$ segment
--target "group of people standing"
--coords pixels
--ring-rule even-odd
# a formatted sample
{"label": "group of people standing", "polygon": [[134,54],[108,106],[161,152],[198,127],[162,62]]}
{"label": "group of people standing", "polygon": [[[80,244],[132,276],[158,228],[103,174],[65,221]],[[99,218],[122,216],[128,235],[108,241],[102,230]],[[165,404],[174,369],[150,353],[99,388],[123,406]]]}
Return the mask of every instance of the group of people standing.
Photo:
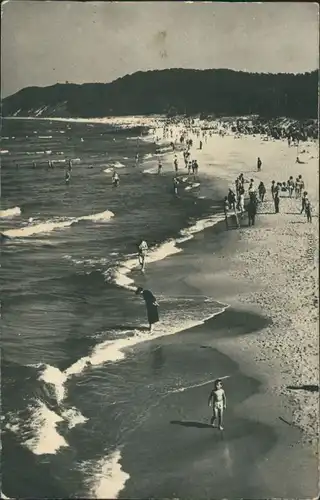
{"label": "group of people standing", "polygon": [[[255,220],[258,204],[264,202],[267,189],[261,180],[256,190],[255,184],[253,179],[245,180],[242,172],[235,181],[235,192],[230,187],[228,195],[224,199],[224,210],[226,226],[229,230],[229,217],[231,209],[236,221],[237,227],[240,227],[238,214],[242,217],[245,211],[245,183],[249,183],[248,190],[248,201],[246,208],[248,215],[248,226],[255,225]],[[280,197],[286,192],[291,199],[294,192],[296,199],[300,198],[302,203],[300,213],[305,213],[307,217],[307,222],[312,222],[312,209],[310,201],[308,197],[308,192],[304,190],[305,185],[301,174],[294,180],[292,175],[287,182],[276,182],[273,180],[271,184],[271,194],[274,205],[275,213],[280,213]],[[258,157],[257,164],[257,170],[261,172],[262,161]]]}

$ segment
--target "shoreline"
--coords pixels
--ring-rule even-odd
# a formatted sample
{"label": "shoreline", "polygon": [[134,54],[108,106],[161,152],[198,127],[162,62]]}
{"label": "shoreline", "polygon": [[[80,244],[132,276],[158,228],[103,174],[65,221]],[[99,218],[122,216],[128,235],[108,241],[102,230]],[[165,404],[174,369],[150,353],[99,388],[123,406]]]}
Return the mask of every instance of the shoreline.
{"label": "shoreline", "polygon": [[[188,330],[181,330],[173,335],[147,339],[134,349],[138,353],[151,344],[179,344],[179,337],[188,337],[195,343],[210,330],[210,326],[224,321],[223,315],[235,309],[238,318],[242,310],[247,315],[255,313],[259,316],[272,318],[272,323],[263,325],[254,333],[244,331],[235,337],[229,336],[212,339],[213,345],[208,340],[208,347],[236,362],[244,375],[262,381],[259,391],[253,392],[234,408],[235,415],[254,423],[261,423],[276,430],[280,437],[275,445],[258,461],[267,483],[273,480],[276,467],[299,478],[299,462],[304,461],[303,482],[310,488],[315,475],[309,466],[314,458],[308,454],[314,443],[299,443],[301,434],[294,426],[288,427],[292,421],[291,405],[302,406],[297,410],[303,413],[306,403],[298,394],[296,402],[288,400],[288,391],[283,394],[278,391],[279,380],[289,379],[297,366],[282,366],[280,362],[284,354],[289,356],[294,344],[288,346],[284,345],[297,339],[283,334],[289,324],[276,320],[281,312],[274,297],[268,305],[267,291],[270,284],[279,289],[279,299],[283,296],[283,281],[275,281],[273,270],[273,249],[277,248],[279,235],[284,237],[280,251],[285,255],[289,236],[304,237],[306,224],[292,225],[296,228],[292,235],[289,229],[290,217],[296,219],[296,214],[281,213],[277,216],[273,214],[268,201],[270,197],[268,191],[265,214],[258,214],[255,228],[246,228],[246,217],[240,230],[225,231],[224,220],[205,226],[202,220],[196,222],[197,230],[188,237],[174,240],[181,249],[176,255],[169,255],[148,264],[145,278],[154,292],[154,283],[158,282],[169,294],[174,289],[178,297],[180,289],[198,291],[199,295],[213,297],[217,302],[229,304],[225,312]],[[250,166],[248,158],[255,154],[260,142],[259,138],[244,137],[242,141],[233,142],[233,136],[222,138],[215,136],[210,138],[203,151],[195,150],[200,163],[201,189],[206,189],[210,198],[211,181],[218,191],[232,185],[236,174],[243,170],[246,176],[264,176],[269,180],[269,175],[276,175],[279,164],[273,165],[273,170],[255,174]],[[164,163],[164,173],[173,172],[172,160],[175,152],[162,152],[161,157]],[[290,275],[301,271],[300,267],[281,267],[279,262],[275,270],[281,276],[290,271]],[[237,150],[249,147],[250,151],[238,152],[232,164],[228,155],[232,148]],[[272,157],[284,143],[269,142]],[[295,262],[297,246],[291,243],[288,256]],[[276,340],[280,335],[284,339],[280,347],[287,350],[273,350],[277,345]],[[261,275],[266,272],[271,282],[261,283]],[[150,163],[156,164],[158,155],[151,158]],[[273,333],[277,334],[269,346],[270,338]],[[285,207],[286,200],[281,200],[281,207]],[[251,440],[249,423],[247,437]],[[317,402],[317,394],[313,392],[312,396]],[[299,204],[300,200],[293,200],[293,211],[294,203]],[[265,238],[266,234],[272,236],[271,240]],[[283,421],[279,421],[279,409]],[[269,257],[269,266],[264,265]],[[299,342],[305,338],[300,334]],[[242,326],[247,327],[245,318]],[[286,170],[291,172],[292,164]],[[124,466],[123,473],[129,473]],[[281,306],[286,307],[287,299]],[[308,432],[310,422],[305,427]],[[283,373],[290,368],[291,372]]]}
{"label": "shoreline", "polygon": [[[252,334],[238,337],[236,344],[232,338],[216,340],[215,348],[237,362],[244,374],[255,378],[262,383],[260,390],[245,400],[238,410],[241,416],[251,415],[276,429],[280,439],[268,455],[269,480],[274,480],[273,469],[277,463],[283,474],[289,469],[293,475],[299,475],[306,486],[316,481],[316,466],[319,431],[317,424],[318,410],[318,392],[314,389],[304,390],[302,386],[315,387],[317,381],[318,341],[316,329],[317,314],[311,314],[307,305],[299,317],[300,300],[294,301],[297,284],[302,299],[308,286],[297,270],[302,271],[297,262],[310,263],[310,250],[303,255],[306,240],[312,239],[315,250],[318,245],[315,222],[308,226],[302,214],[297,222],[301,200],[281,198],[282,211],[287,213],[273,214],[273,204],[267,191],[267,199],[257,216],[256,227],[246,228],[246,216],[240,230],[228,231],[223,230],[224,222],[195,234],[191,240],[182,244],[179,259],[184,258],[187,254],[200,255],[207,240],[212,242],[204,260],[198,266],[196,287],[206,296],[219,275],[219,286],[226,279],[229,283],[222,292],[219,287],[211,294],[215,299],[247,312],[256,312],[271,319],[271,324]],[[314,186],[316,160],[312,169],[306,172],[307,166],[303,165],[307,188],[315,205],[317,194]],[[277,176],[277,163],[271,171],[250,174],[255,178],[259,176],[266,183]],[[301,165],[287,164],[284,175],[301,170]],[[315,289],[317,263],[312,259],[314,273],[309,276]],[[286,148],[284,141],[271,142],[273,149]],[[207,279],[203,282],[203,267],[210,270],[212,282]],[[313,325],[307,336],[303,322],[308,316],[312,318],[307,327]],[[201,162],[200,177],[203,169],[207,175],[217,175],[214,168],[211,173]],[[203,151],[203,160],[214,163],[215,159]],[[234,167],[224,179],[229,182],[236,171]],[[195,287],[194,281],[189,272],[185,279]],[[151,263],[150,274],[154,274],[154,269],[161,266]],[[290,283],[283,294],[286,277],[290,277]],[[299,380],[302,389],[292,394]],[[294,442],[286,438],[293,429]],[[294,302],[287,311],[289,299]],[[281,250],[277,249],[280,236]],[[270,287],[273,293],[265,294]],[[299,351],[299,344],[306,343]],[[297,334],[300,319],[300,335]],[[249,172],[242,166],[240,171]],[[291,267],[286,265],[289,257]],[[211,246],[215,248],[213,257]],[[277,306],[281,298],[281,307]],[[298,356],[294,356],[298,347]],[[217,242],[220,236],[223,241]]]}
{"label": "shoreline", "polygon": [[[306,237],[310,249],[306,251],[306,258],[302,255],[304,242],[300,240],[300,260],[304,259],[309,271],[309,284],[304,287],[302,294],[310,287],[310,281],[313,288],[312,295],[313,303],[317,304],[317,294],[316,278],[318,265],[315,255],[316,249],[320,245],[315,225],[308,226],[304,220],[305,216],[301,215],[300,220],[296,220],[299,210],[300,199],[281,197],[282,205],[287,204],[288,214],[273,214],[273,205],[270,201],[270,195],[267,191],[267,200],[259,210],[257,216],[257,222],[255,228],[247,228],[246,216],[239,231],[235,229],[232,239],[235,246],[234,252],[228,252],[228,256],[231,260],[231,266],[236,268],[229,274],[228,279],[239,280],[248,284],[248,273],[251,273],[250,278],[252,279],[250,286],[255,282],[255,291],[247,293],[243,290],[232,296],[232,303],[230,304],[259,311],[273,318],[274,322],[280,324],[276,326],[282,330],[288,327],[292,329],[294,321],[299,321],[292,318],[292,311],[290,318],[282,318],[285,313],[286,300],[282,303],[283,309],[274,311],[275,304],[282,296],[283,278],[277,299],[273,298],[271,304],[264,304],[265,298],[261,290],[264,286],[259,275],[250,267],[253,262],[259,269],[259,273],[263,273],[266,269],[265,262],[268,257],[271,271],[274,266],[274,255],[272,251],[273,245],[277,245],[277,239],[273,240],[275,232],[279,231],[281,219],[282,223],[281,229],[285,238],[282,250],[282,255],[287,255],[295,259],[295,245],[290,241],[296,237],[302,238]],[[319,436],[319,428],[316,424],[318,396],[317,390],[311,388],[316,386],[317,376],[319,344],[316,330],[317,314],[312,314],[309,309],[305,309],[302,321],[308,321],[308,317],[313,318],[308,324],[308,328],[314,328],[308,338],[310,342],[304,349],[304,360],[312,358],[312,375],[304,374],[304,381],[301,385],[310,386],[308,398],[303,393],[303,388],[293,396],[292,392],[294,388],[286,390],[283,382],[281,389],[274,391],[279,395],[286,395],[296,408],[292,423],[302,429],[308,441],[312,440],[312,447],[316,446]],[[303,357],[299,356],[295,363],[295,369],[289,366],[295,353],[289,347],[281,344],[277,346],[277,335],[270,327],[264,334],[264,339],[259,338],[251,342],[251,347],[257,351],[264,350],[261,356],[256,359],[262,359],[276,369],[277,376],[272,377],[274,381],[277,377],[285,378],[282,369],[289,373],[297,383],[299,376],[299,362],[303,362]],[[217,180],[217,169],[209,169],[215,162],[215,157],[207,153],[208,145],[207,143],[202,151],[196,150],[196,157],[202,157],[206,163],[204,171],[205,175]],[[284,258],[281,260],[282,276],[289,272],[290,278],[296,286],[301,286],[306,283],[304,278],[301,283],[298,276],[294,281],[295,268],[293,264],[289,270]],[[316,160],[307,180],[307,189],[315,201],[319,195],[312,182],[317,172],[313,169],[317,165]],[[258,176],[267,183],[268,178],[276,178],[277,172],[275,167],[272,172],[263,171],[258,173],[254,171],[251,174],[254,178]],[[309,420],[303,416],[307,398],[312,400],[312,409],[313,415]],[[260,242],[264,235],[271,235],[268,239],[269,248],[262,258],[259,252],[263,251]],[[308,165],[285,165],[285,175],[293,171],[297,171]],[[230,182],[231,178],[229,168],[223,179],[220,167],[219,176],[222,184]],[[176,151],[162,155],[163,163],[170,163]],[[286,147],[285,140],[277,140],[270,143],[274,147]],[[273,333],[273,343],[271,347],[267,345],[270,333]],[[221,221],[216,224],[212,224],[214,233],[218,225],[223,227],[225,222]],[[184,253],[186,244],[177,242]],[[218,294],[213,297],[218,301],[225,301]],[[246,141],[254,140],[256,143],[256,138],[245,136]],[[223,239],[230,239],[231,235],[229,230]],[[200,232],[192,233],[192,239],[197,238]],[[272,226],[272,217],[276,217],[276,226]],[[212,143],[218,138],[214,136],[207,141]],[[291,288],[291,295],[294,300],[295,290]],[[200,178],[204,166],[201,161]],[[205,227],[201,230],[205,232],[211,230]],[[292,334],[289,342],[296,340]],[[220,145],[227,140],[220,138]],[[295,302],[293,307],[298,307],[299,301]],[[300,335],[300,339],[303,343],[304,337]],[[271,284],[266,275],[268,286]],[[241,258],[243,269],[239,264]],[[248,176],[249,172],[242,168]],[[271,280],[275,279],[272,272]],[[282,358],[281,354],[285,354],[285,359]],[[239,244],[242,248],[239,254]],[[319,216],[316,212],[314,219]],[[235,168],[231,173],[235,175]],[[223,229],[219,237],[223,236]],[[259,292],[259,301],[256,299]],[[279,258],[281,253],[276,253]],[[300,330],[302,326],[300,319]],[[168,144],[169,140],[163,143]],[[289,349],[290,353],[285,351]]]}

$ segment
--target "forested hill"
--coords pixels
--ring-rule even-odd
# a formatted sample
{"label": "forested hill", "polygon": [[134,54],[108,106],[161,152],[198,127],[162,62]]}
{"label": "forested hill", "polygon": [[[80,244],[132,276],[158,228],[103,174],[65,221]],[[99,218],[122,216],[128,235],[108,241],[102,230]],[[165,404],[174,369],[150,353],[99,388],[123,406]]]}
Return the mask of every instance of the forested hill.
{"label": "forested hill", "polygon": [[256,114],[266,117],[285,116],[299,118],[317,118],[318,108],[318,71],[301,74],[263,74],[240,72],[222,69],[203,70],[169,69],[134,73],[115,80],[111,83],[59,84],[47,87],[28,87],[2,100],[2,116],[83,117],[83,118],[108,116],[112,115],[185,114],[190,115],[200,113],[233,116]]}

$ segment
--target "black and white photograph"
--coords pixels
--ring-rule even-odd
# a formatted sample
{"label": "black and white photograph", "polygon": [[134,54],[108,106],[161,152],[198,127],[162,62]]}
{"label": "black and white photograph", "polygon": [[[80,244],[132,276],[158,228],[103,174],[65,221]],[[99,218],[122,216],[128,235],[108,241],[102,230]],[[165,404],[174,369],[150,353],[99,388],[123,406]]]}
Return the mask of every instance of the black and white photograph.
{"label": "black and white photograph", "polygon": [[1,207],[1,498],[221,500],[310,499],[319,497],[319,16],[319,5],[311,2],[243,2],[4,0],[1,5]]}

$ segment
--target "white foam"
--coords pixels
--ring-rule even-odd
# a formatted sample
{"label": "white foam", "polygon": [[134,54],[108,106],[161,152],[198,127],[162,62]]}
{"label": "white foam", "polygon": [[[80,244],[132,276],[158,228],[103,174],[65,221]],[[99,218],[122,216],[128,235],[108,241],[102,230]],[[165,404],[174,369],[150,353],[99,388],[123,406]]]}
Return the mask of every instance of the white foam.
{"label": "white foam", "polygon": [[158,167],[154,167],[147,169],[143,170],[143,173],[148,174],[157,174],[158,172]]}
{"label": "white foam", "polygon": [[[136,287],[133,286],[134,281],[127,276],[134,268],[138,267],[138,256],[134,259],[128,259],[119,265],[117,268],[108,270],[104,273],[107,279],[111,278],[111,281],[115,283],[119,286],[125,288],[129,290],[135,290]],[[168,256],[173,255],[182,251],[181,249],[176,247],[176,240],[169,240],[161,245],[150,250],[147,255],[146,259],[146,263],[156,262],[162,260]]]}
{"label": "white foam", "polygon": [[9,150],[0,150],[0,154],[5,154],[9,153]]}
{"label": "white foam", "polygon": [[130,336],[114,340],[108,340],[96,346],[90,355],[82,358],[65,370],[66,376],[78,375],[86,368],[103,364],[107,362],[116,362],[126,358],[125,349],[132,347],[142,342],[153,340],[160,337],[172,335],[202,324],[209,319],[225,311],[228,306],[224,306],[220,310],[201,320],[187,319],[179,321],[177,325],[173,326],[171,318],[169,323],[160,323],[156,325],[152,333],[139,330],[124,332],[122,333],[129,333]]}
{"label": "white foam", "polygon": [[117,450],[107,456],[97,461],[88,461],[81,464],[81,468],[85,473],[94,473],[87,481],[89,488],[88,496],[91,498],[112,498],[116,499],[130,477],[127,473],[123,471],[120,464],[121,456],[120,450]]}
{"label": "white foam", "polygon": [[68,428],[71,429],[80,424],[84,423],[89,420],[88,419],[82,415],[80,411],[73,407],[63,410],[61,414],[64,420],[68,421]]}
{"label": "white foam", "polygon": [[0,217],[2,218],[7,217],[11,217],[16,216],[21,214],[21,210],[20,207],[15,207],[8,209],[4,210],[0,210]]}
{"label": "white foam", "polygon": [[39,380],[42,380],[48,384],[52,385],[54,388],[56,397],[58,404],[64,399],[65,395],[65,389],[64,384],[66,380],[66,375],[57,368],[45,363],[43,372],[39,375]]}
{"label": "white foam", "polygon": [[200,183],[194,183],[190,185],[185,188],[186,191],[190,190],[194,188],[196,188],[200,186]]}
{"label": "white foam", "polygon": [[125,165],[118,161],[115,162],[110,165],[114,168],[124,168],[125,166]]}
{"label": "white foam", "polygon": [[44,233],[48,233],[54,230],[58,229],[62,229],[68,227],[77,222],[84,220],[90,220],[94,222],[103,221],[107,221],[114,217],[114,213],[110,211],[106,210],[106,211],[99,213],[86,216],[82,216],[77,218],[71,218],[67,220],[61,221],[48,221],[20,228],[7,230],[3,234],[10,237],[23,237],[30,236],[35,234]]}
{"label": "white foam", "polygon": [[38,138],[43,139],[50,139],[53,137],[51,136],[38,136]]}
{"label": "white foam", "polygon": [[10,237],[23,237],[30,236],[34,234],[44,233],[48,233],[56,229],[61,229],[69,226],[78,219],[70,219],[62,222],[45,222],[20,228],[7,230],[4,234]]}
{"label": "white foam", "polygon": [[225,217],[219,214],[218,214],[196,221],[196,223],[187,228],[184,229],[180,231],[180,233],[183,238],[181,239],[182,238],[177,239],[177,242],[180,243],[187,240],[192,238],[194,234],[195,234],[202,231],[207,228],[213,226],[224,219]]}
{"label": "white foam", "polygon": [[58,423],[63,421],[64,419],[51,410],[47,408],[43,402],[38,401],[36,407],[32,409],[32,418],[30,426],[34,435],[32,438],[26,440],[23,444],[35,454],[39,455],[46,454],[54,454],[62,447],[66,447],[69,445],[66,441],[58,432],[56,427]]}

